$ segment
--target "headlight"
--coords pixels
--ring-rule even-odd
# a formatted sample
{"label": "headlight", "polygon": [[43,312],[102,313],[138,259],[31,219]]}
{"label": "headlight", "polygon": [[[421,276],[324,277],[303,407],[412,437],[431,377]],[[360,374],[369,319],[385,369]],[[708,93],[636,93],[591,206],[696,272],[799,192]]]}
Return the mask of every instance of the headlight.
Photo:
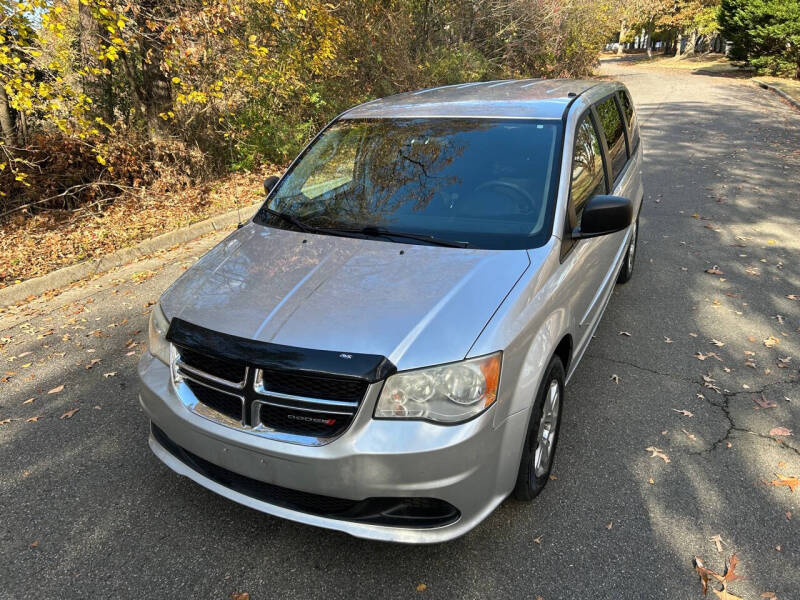
{"label": "headlight", "polygon": [[169,323],[166,318],[159,304],[156,304],[151,313],[149,324],[148,338],[149,352],[154,356],[166,364],[170,363],[170,344],[166,339],[166,334],[169,327]]}
{"label": "headlight", "polygon": [[436,367],[398,373],[389,377],[384,386],[375,410],[375,418],[423,419],[443,423],[456,423],[472,418],[496,402],[501,364],[501,352],[486,356]]}

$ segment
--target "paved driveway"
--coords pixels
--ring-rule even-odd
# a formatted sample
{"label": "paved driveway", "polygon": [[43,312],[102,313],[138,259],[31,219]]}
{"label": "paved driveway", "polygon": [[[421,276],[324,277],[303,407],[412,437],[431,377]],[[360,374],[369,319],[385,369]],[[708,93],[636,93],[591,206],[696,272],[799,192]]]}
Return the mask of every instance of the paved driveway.
{"label": "paved driveway", "polygon": [[[153,457],[146,446],[147,423],[136,399],[135,364],[145,345],[148,305],[214,238],[208,238],[116,272],[62,294],[0,315],[0,374],[14,372],[0,387],[0,432],[0,598],[226,598],[235,592],[249,592],[251,598],[587,598],[596,599],[701,598],[691,561],[696,554],[721,571],[724,557],[737,550],[744,582],[735,582],[730,591],[749,599],[771,590],[781,599],[800,598],[800,490],[765,485],[777,475],[800,476],[800,386],[800,302],[786,297],[800,291],[800,115],[768,93],[739,80],[611,65],[603,68],[630,86],[643,127],[647,189],[641,224],[641,243],[635,280],[617,290],[592,345],[569,386],[554,482],[531,505],[508,500],[476,530],[455,542],[431,547],[406,547],[367,542],[262,515],[220,498],[173,474]],[[794,430],[796,436],[769,436],[775,426]],[[659,448],[671,461],[650,457],[649,446]],[[709,538],[721,536],[721,553]]]}

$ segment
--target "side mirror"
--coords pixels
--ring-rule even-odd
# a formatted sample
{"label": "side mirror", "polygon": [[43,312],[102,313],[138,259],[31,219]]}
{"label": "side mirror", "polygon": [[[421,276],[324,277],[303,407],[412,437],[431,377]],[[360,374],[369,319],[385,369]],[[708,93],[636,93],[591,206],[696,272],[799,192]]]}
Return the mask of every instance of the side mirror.
{"label": "side mirror", "polygon": [[590,238],[618,232],[628,227],[633,220],[633,204],[626,198],[610,195],[596,195],[588,202],[583,211],[581,225],[572,232],[573,239]]}
{"label": "side mirror", "polygon": [[274,175],[273,176],[267,177],[264,181],[264,189],[266,194],[268,195],[274,187],[280,178]]}

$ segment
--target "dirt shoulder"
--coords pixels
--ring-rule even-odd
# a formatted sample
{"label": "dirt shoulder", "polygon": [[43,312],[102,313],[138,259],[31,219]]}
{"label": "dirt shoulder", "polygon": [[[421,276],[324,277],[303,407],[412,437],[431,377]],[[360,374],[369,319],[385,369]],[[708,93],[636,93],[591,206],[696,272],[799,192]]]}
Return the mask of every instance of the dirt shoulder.
{"label": "dirt shoulder", "polygon": [[0,225],[0,289],[4,287],[131,246],[143,240],[196,223],[231,210],[253,204],[263,196],[262,180],[265,175],[278,170],[273,168],[267,173],[237,173],[181,191],[155,193],[145,190],[121,199],[99,211],[84,210],[79,212],[53,211],[29,215],[20,214]]}

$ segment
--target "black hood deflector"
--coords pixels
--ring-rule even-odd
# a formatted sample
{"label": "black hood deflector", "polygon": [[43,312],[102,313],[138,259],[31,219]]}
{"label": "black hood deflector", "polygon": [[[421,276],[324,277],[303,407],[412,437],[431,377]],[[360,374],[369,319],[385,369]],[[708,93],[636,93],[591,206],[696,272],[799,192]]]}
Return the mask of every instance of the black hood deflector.
{"label": "black hood deflector", "polygon": [[211,330],[178,318],[173,318],[166,336],[169,341],[177,345],[188,347],[205,354],[228,360],[243,362],[258,368],[304,372],[308,372],[335,377],[345,377],[367,381],[371,383],[380,381],[397,371],[396,366],[385,356],[303,348],[253,340]]}

